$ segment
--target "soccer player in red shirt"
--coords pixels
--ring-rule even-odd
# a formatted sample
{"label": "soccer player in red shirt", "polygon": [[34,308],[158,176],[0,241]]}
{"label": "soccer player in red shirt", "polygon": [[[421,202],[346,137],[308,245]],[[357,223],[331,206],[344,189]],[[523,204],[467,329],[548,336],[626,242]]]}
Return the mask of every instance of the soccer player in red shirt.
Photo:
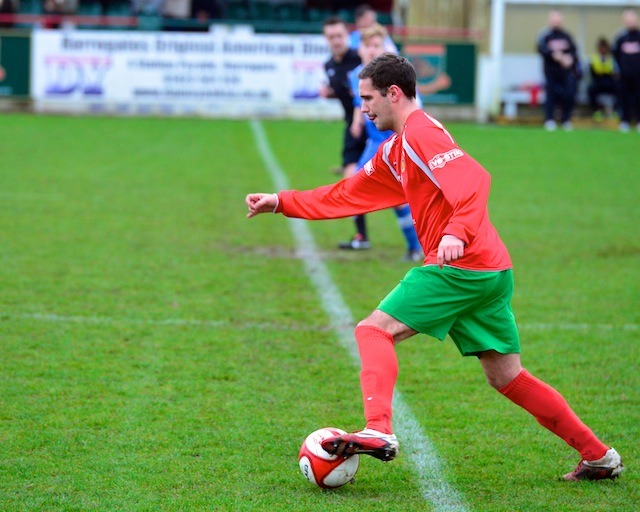
{"label": "soccer player in red shirt", "polygon": [[368,454],[384,461],[392,460],[398,452],[398,441],[392,430],[392,397],[398,370],[394,344],[420,332],[443,340],[448,333],[463,356],[477,356],[489,384],[535,417],[537,421],[579,452],[582,459],[575,470],[563,476],[568,480],[597,480],[617,477],[625,468],[617,451],[602,442],[577,416],[560,393],[528,372],[521,365],[519,335],[510,303],[513,291],[512,263],[508,251],[490,221],[487,209],[491,177],[482,166],[460,148],[442,124],[419,108],[416,102],[416,72],[408,61],[397,55],[385,54],[371,61],[360,73],[359,93],[363,101],[362,110],[380,130],[392,130],[396,133],[382,144],[373,158],[353,177],[308,191],[282,191],[277,194],[251,193],[246,198],[250,218],[260,213],[273,212],[304,219],[322,219],[346,217],[409,203],[425,257],[423,266],[412,268],[371,314],[356,325],[355,334],[362,364],[360,377],[366,423],[364,430],[327,439],[321,444],[327,452],[339,455]]}

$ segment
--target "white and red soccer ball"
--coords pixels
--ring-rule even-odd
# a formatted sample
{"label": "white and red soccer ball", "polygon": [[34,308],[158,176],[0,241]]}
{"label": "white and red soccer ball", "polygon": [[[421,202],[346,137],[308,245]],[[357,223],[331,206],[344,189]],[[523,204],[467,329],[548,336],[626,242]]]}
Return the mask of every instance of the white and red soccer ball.
{"label": "white and red soccer ball", "polygon": [[301,447],[299,453],[299,466],[304,476],[311,482],[322,488],[335,488],[340,487],[352,481],[359,467],[359,455],[353,455],[347,458],[330,454],[322,448],[321,443],[324,439],[347,433],[339,428],[328,427],[317,430],[308,435]]}

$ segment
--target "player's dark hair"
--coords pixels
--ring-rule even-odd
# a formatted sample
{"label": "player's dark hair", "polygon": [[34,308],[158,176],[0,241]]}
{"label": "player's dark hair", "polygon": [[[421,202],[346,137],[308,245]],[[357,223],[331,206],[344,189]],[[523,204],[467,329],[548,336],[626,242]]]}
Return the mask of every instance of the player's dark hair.
{"label": "player's dark hair", "polygon": [[379,91],[382,96],[386,96],[390,86],[395,85],[401,89],[406,97],[410,99],[415,98],[417,77],[415,69],[408,60],[401,56],[390,53],[386,53],[374,59],[359,72],[358,79],[365,79],[370,78],[375,89]]}
{"label": "player's dark hair", "polygon": [[368,4],[361,4],[356,8],[354,12],[354,16],[355,20],[359,19],[367,13],[370,12],[377,12]]}
{"label": "player's dark hair", "polygon": [[324,19],[323,22],[323,27],[336,25],[338,24],[347,25],[344,19],[339,16],[330,16]]}

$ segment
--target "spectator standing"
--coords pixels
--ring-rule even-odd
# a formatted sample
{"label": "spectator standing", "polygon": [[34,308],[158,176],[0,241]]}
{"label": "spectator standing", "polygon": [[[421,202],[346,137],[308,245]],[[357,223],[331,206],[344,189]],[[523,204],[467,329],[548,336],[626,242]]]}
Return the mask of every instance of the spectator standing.
{"label": "spectator standing", "polygon": [[619,130],[628,133],[631,121],[637,122],[636,127],[640,132],[640,34],[638,16],[634,9],[627,9],[623,11],[624,28],[616,35],[613,47],[613,54],[618,66],[620,78],[619,93],[619,100],[621,111],[621,120]]}
{"label": "spectator standing", "polygon": [[43,0],[42,5],[43,14],[49,15],[44,18],[43,27],[49,29],[60,28],[65,23],[65,16],[71,16],[77,14],[79,4],[79,0]]}
{"label": "spectator standing", "polygon": [[184,20],[189,18],[191,14],[191,0],[164,0],[162,6],[162,15],[166,18],[173,19]]}
{"label": "spectator standing", "polygon": [[603,116],[604,105],[602,103],[601,95],[609,95],[610,97],[617,98],[618,92],[618,83],[616,73],[615,64],[609,43],[606,38],[602,37],[598,41],[596,45],[597,52],[591,56],[589,66],[591,81],[588,88],[588,93],[590,104],[596,120],[601,120]]}
{"label": "spectator standing", "polygon": [[559,105],[561,112],[561,124],[565,130],[572,130],[571,118],[574,107],[578,81],[581,75],[580,66],[577,56],[577,47],[572,37],[563,27],[563,14],[557,10],[551,10],[548,15],[548,27],[541,32],[537,40],[537,49],[543,59],[543,68],[545,80],[545,91],[546,95],[544,128],[551,131],[556,129],[557,125],[554,119],[555,108]]}
{"label": "spectator standing", "polygon": [[[362,4],[356,8],[354,13],[355,29],[349,34],[349,46],[357,51],[360,46],[360,43],[362,31],[372,26],[377,23],[377,13],[369,4]],[[398,49],[388,33],[384,41],[384,48],[386,52],[398,54]]]}
{"label": "spectator standing", "polygon": [[[365,147],[366,141],[366,133],[361,133],[360,137],[354,137],[350,130],[353,119],[353,95],[349,84],[348,73],[356,67],[361,64],[361,59],[356,50],[349,47],[349,34],[346,22],[335,15],[326,19],[323,23],[323,34],[329,46],[331,57],[325,64],[325,69],[328,79],[328,83],[323,85],[319,92],[321,97],[330,98],[338,98],[344,110],[344,122],[342,159],[343,177],[349,177],[355,173],[358,161]],[[355,236],[351,240],[339,243],[339,248],[361,250],[370,248],[364,215],[359,215],[354,218],[356,230]]]}
{"label": "spectator standing", "polygon": [[205,23],[210,20],[222,18],[223,14],[222,6],[218,0],[192,0],[191,5],[191,17],[201,23]]}

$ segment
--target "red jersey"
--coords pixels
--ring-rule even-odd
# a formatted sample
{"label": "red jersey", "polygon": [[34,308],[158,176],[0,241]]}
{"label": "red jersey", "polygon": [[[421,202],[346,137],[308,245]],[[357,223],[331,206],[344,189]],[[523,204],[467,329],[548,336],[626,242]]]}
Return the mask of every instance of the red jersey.
{"label": "red jersey", "polygon": [[437,264],[438,247],[443,235],[453,235],[465,242],[464,256],[450,265],[463,269],[485,271],[496,271],[511,268],[512,264],[508,251],[489,219],[487,205],[490,188],[490,175],[482,166],[460,148],[442,124],[423,111],[415,110],[408,118],[402,132],[391,137],[380,146],[375,156],[353,177],[308,191],[280,191],[277,210],[286,216],[307,219],[326,219],[347,217],[409,203],[416,231],[425,253],[424,265]]}

